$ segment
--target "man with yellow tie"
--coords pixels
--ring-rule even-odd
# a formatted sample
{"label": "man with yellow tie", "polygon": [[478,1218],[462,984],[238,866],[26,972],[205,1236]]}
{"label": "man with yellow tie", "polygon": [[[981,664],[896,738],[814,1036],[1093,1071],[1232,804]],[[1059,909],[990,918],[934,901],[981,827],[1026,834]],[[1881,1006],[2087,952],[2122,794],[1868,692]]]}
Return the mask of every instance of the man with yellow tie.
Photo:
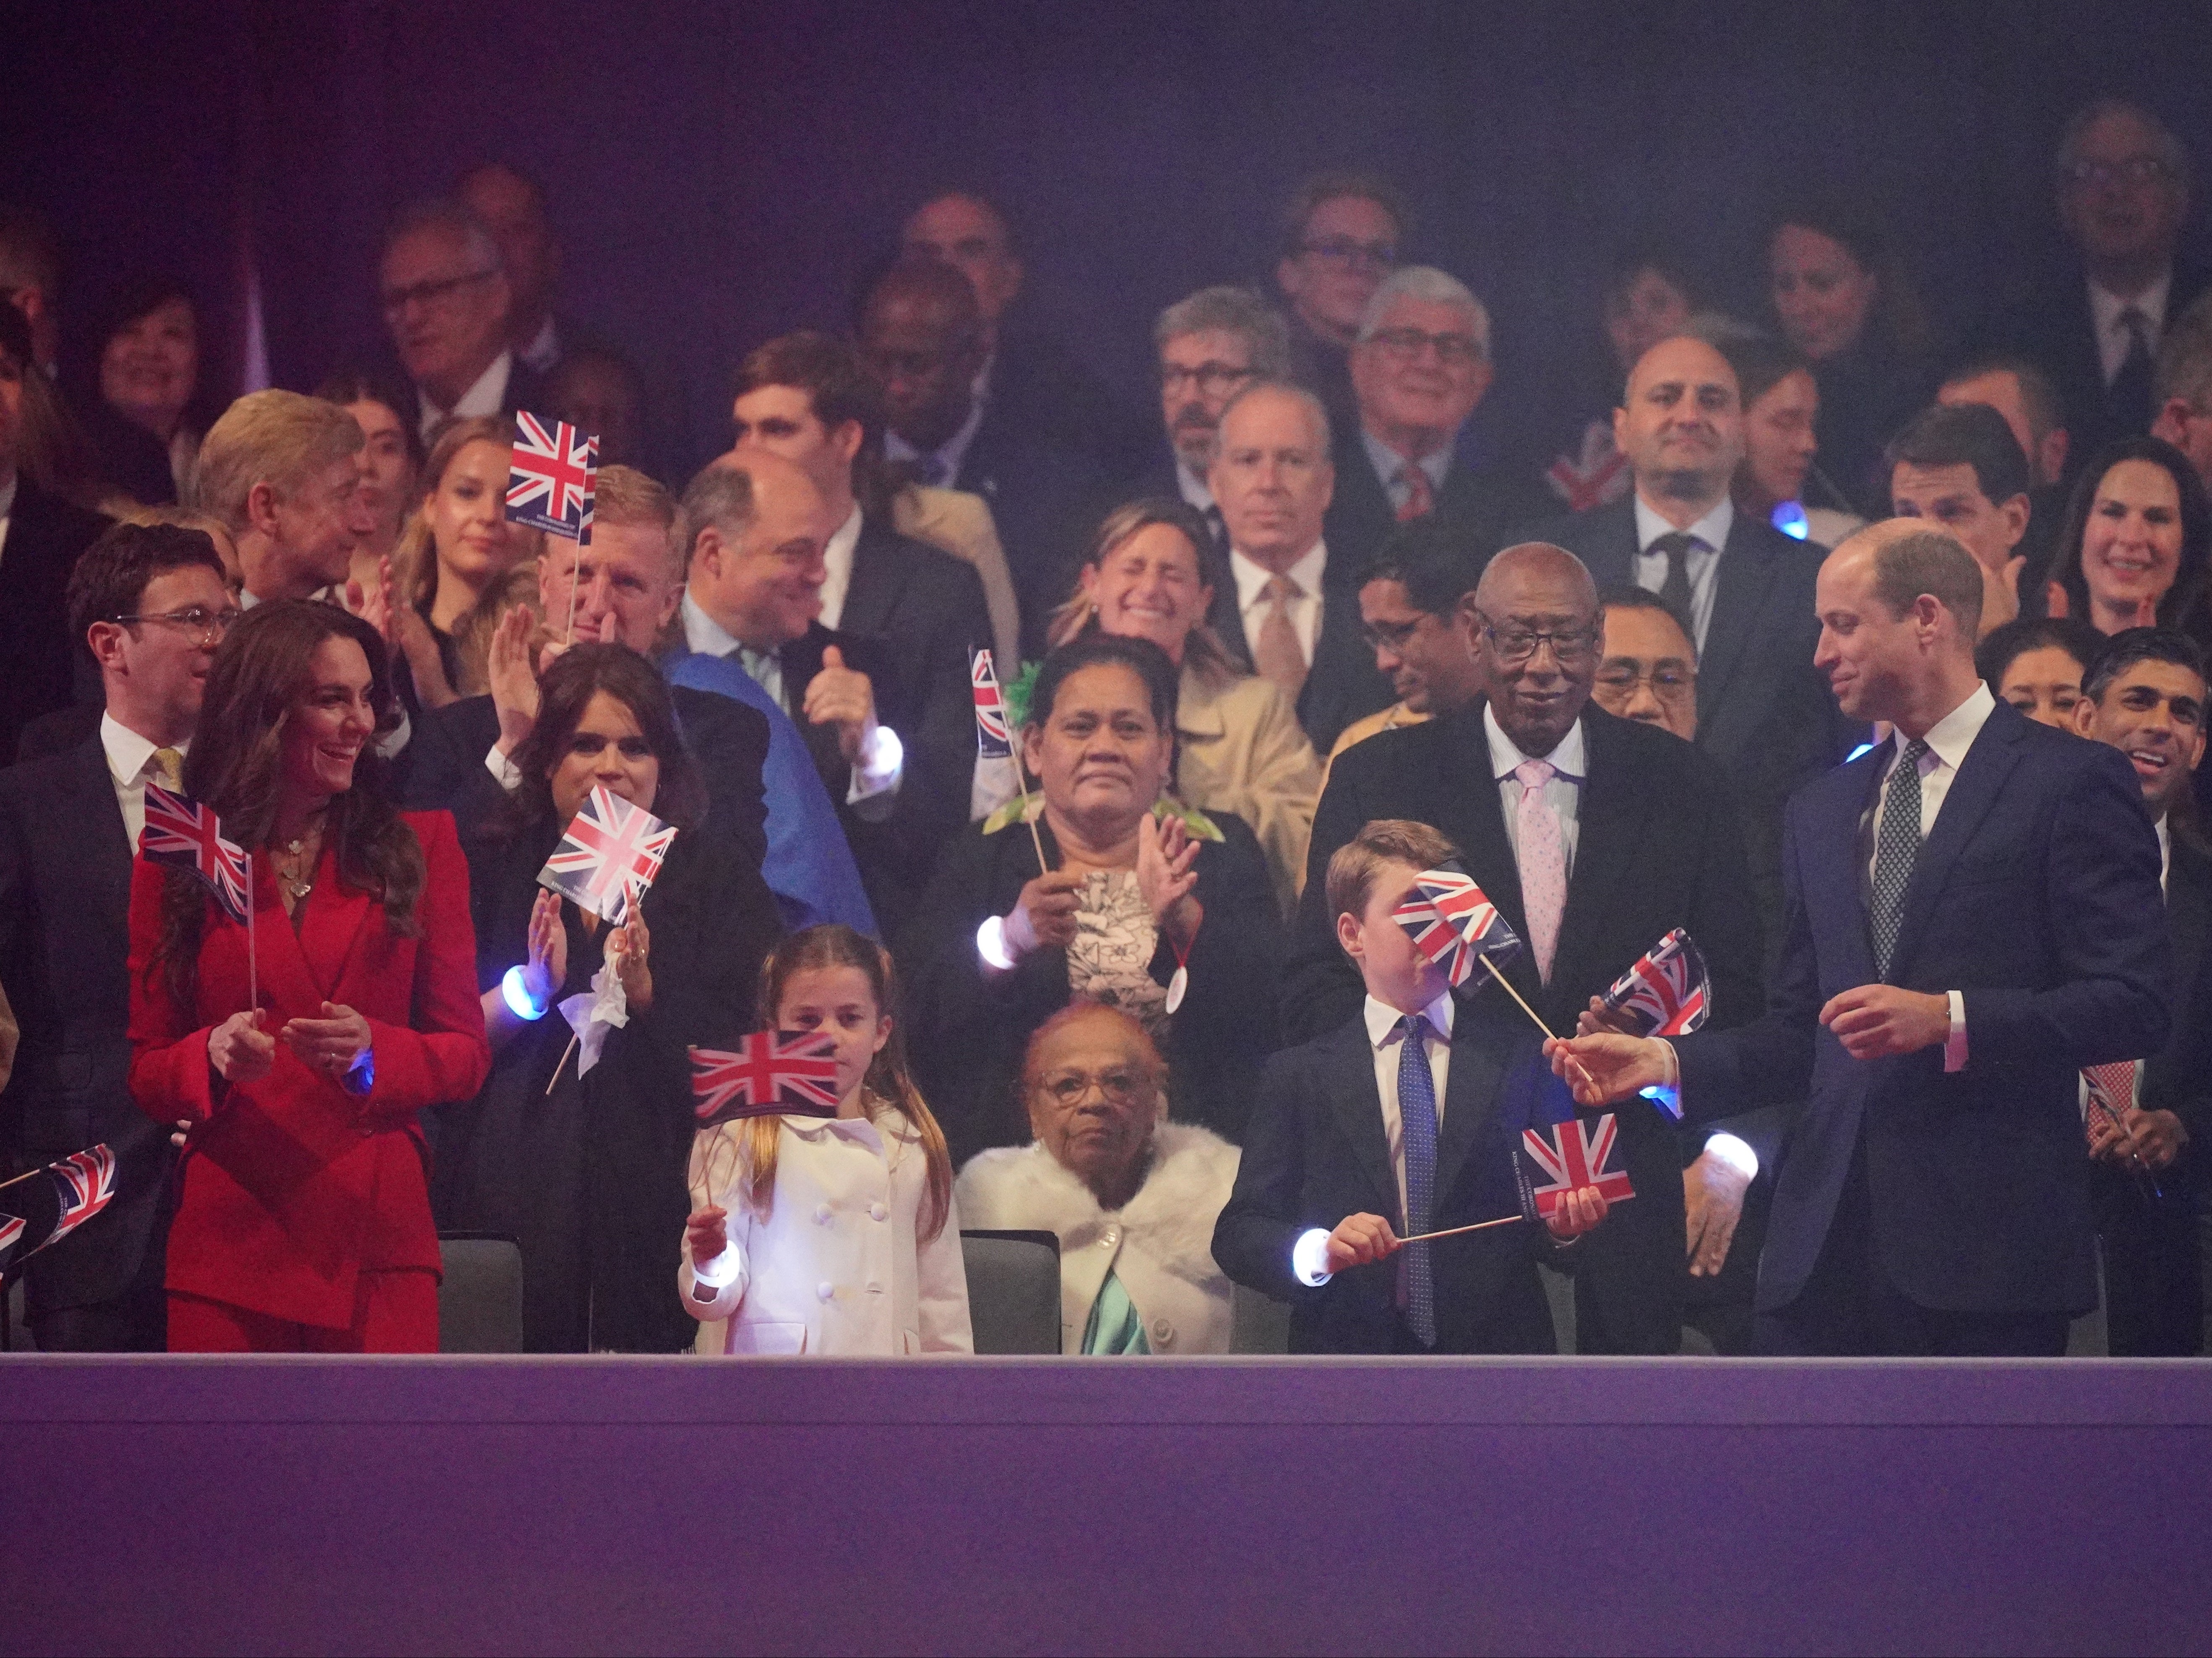
{"label": "man with yellow tie", "polygon": [[106,701],[96,732],[67,750],[0,771],[0,985],[21,1026],[21,1044],[0,1111],[7,1141],[0,1154],[17,1168],[40,1165],[104,1141],[117,1155],[116,1196],[101,1213],[29,1263],[25,1279],[28,1326],[41,1351],[162,1351],[166,1345],[161,1201],[172,1161],[166,1135],[134,1106],[128,1087],[128,913],[132,859],[149,780],[177,789],[210,662],[237,610],[212,542],[202,532],[174,526],[117,524],[85,551],[71,574],[68,594],[70,629],[100,666]]}

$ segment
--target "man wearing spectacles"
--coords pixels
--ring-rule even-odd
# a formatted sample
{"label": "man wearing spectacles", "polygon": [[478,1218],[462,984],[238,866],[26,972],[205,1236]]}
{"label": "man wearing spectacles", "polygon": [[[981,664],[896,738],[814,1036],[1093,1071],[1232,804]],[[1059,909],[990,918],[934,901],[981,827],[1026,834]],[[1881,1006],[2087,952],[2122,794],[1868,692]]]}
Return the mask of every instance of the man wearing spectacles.
{"label": "man wearing spectacles", "polygon": [[2190,154],[2175,132],[2151,112],[2124,101],[2104,99],[2075,112],[2062,133],[2053,173],[2058,216],[2075,255],[2073,269],[2054,272],[2004,308],[1994,332],[1997,343],[2037,359],[2057,380],[2076,464],[2118,437],[2142,433],[2150,422],[2155,352],[2166,330],[2212,280],[2212,271],[2176,255],[2179,233],[2190,210],[2193,170]]}
{"label": "man wearing spectacles", "polygon": [[115,525],[78,558],[69,584],[70,634],[85,643],[104,683],[105,709],[70,746],[0,773],[0,985],[22,1026],[22,1042],[7,1096],[15,1125],[9,1150],[21,1164],[44,1164],[104,1141],[118,1154],[117,1196],[99,1217],[31,1261],[26,1280],[28,1321],[41,1351],[160,1351],[166,1345],[161,1210],[172,1159],[166,1132],[137,1110],[128,1090],[128,917],[132,860],[149,781],[177,789],[216,647],[236,614],[221,562],[206,534],[172,525]]}
{"label": "man wearing spectacles", "polygon": [[1380,672],[1389,677],[1400,701],[1344,727],[1329,756],[1329,762],[1369,737],[1451,712],[1475,700],[1482,689],[1481,653],[1468,626],[1462,601],[1474,590],[1486,551],[1464,528],[1431,516],[1400,527],[1367,568],[1358,593],[1364,636]]}
{"label": "man wearing spectacles", "polygon": [[1364,311],[1348,361],[1358,421],[1339,430],[1335,459],[1339,484],[1329,511],[1327,533],[1331,545],[1362,565],[1375,557],[1397,525],[1433,515],[1468,525],[1486,553],[1504,543],[1507,525],[1544,513],[1544,498],[1516,481],[1477,468],[1468,443],[1468,422],[1492,382],[1490,314],[1479,299],[1456,279],[1434,267],[1412,266],[1397,270],[1378,285]]}
{"label": "man wearing spectacles", "polygon": [[416,392],[419,428],[425,440],[447,418],[497,415],[528,406],[541,387],[535,374],[518,362],[507,342],[513,295],[496,239],[474,215],[457,202],[434,200],[404,213],[386,240],[379,270],[379,305],[402,370]]}
{"label": "man wearing spectacles", "polygon": [[1221,285],[1200,290],[1165,308],[1156,320],[1154,333],[1167,452],[1122,488],[1100,513],[1121,501],[1145,495],[1179,496],[1207,520],[1217,554],[1226,554],[1227,544],[1222,516],[1207,481],[1217,452],[1220,418],[1230,401],[1247,387],[1261,380],[1285,380],[1291,374],[1289,334],[1282,316],[1251,289]]}
{"label": "man wearing spectacles", "polygon": [[1396,267],[1409,219],[1405,199],[1391,182],[1374,173],[1332,169],[1309,177],[1296,190],[1282,214],[1275,282],[1291,313],[1294,378],[1319,393],[1335,427],[1349,430],[1356,419],[1346,357],[1368,303],[1382,280]]}
{"label": "man wearing spectacles", "polygon": [[1603,598],[1603,627],[1600,664],[1593,691],[1594,700],[1607,711],[1621,719],[1654,726],[1685,740],[1694,740],[1697,730],[1695,650],[1685,625],[1658,596],[1636,586],[1607,591]]}

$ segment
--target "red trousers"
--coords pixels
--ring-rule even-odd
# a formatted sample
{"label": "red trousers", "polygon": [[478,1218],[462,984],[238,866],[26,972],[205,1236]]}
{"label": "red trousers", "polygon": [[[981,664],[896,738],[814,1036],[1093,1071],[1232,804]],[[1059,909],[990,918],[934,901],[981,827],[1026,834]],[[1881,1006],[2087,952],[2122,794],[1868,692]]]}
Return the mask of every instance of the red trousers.
{"label": "red trousers", "polygon": [[422,1268],[360,1272],[351,1325],[344,1330],[301,1324],[230,1304],[173,1291],[168,1293],[168,1350],[174,1352],[433,1353],[439,1346],[436,1275]]}

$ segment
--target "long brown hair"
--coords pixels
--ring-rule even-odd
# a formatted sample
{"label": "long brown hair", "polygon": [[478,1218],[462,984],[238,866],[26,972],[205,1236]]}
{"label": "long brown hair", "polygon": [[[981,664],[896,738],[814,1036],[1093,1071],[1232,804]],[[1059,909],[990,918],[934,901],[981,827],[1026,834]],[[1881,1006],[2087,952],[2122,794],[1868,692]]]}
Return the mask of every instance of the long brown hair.
{"label": "long brown hair", "polygon": [[[863,1079],[864,1094],[902,1113],[918,1133],[927,1161],[928,1196],[919,1234],[923,1242],[939,1236],[951,1214],[952,1173],[945,1137],[911,1076],[906,1057],[896,972],[890,953],[846,925],[825,923],[785,938],[763,963],[757,1012],[763,1029],[775,1029],[781,996],[793,975],[804,970],[854,968],[867,977],[879,1014],[893,1019],[889,1036]],[[749,1175],[744,1199],[756,1214],[765,1219],[772,1207],[782,1115],[767,1115],[746,1121],[743,1142]]]}
{"label": "long brown hair", "polygon": [[[466,447],[482,442],[512,450],[517,434],[511,416],[452,418],[440,425],[418,479],[416,506],[403,521],[392,553],[397,596],[428,620],[434,605],[439,581],[439,564],[430,520],[429,507],[452,464]],[[527,537],[517,562],[489,584],[481,598],[456,620],[450,632],[459,651],[462,682],[451,688],[460,695],[479,695],[489,689],[487,663],[490,635],[504,611],[517,602],[531,602],[537,588],[532,562],[543,551],[543,532],[510,527],[508,533]]]}
{"label": "long brown hair", "polygon": [[511,834],[545,823],[555,815],[550,776],[566,751],[593,696],[603,691],[629,708],[660,770],[651,812],[684,832],[696,830],[707,817],[708,795],[702,772],[684,738],[666,682],[646,659],[623,645],[587,644],[568,648],[547,667],[540,681],[540,710],[533,729],[511,756],[520,777],[507,819],[494,827]]}
{"label": "long brown hair", "polygon": [[[293,704],[310,683],[313,655],[326,639],[347,638],[361,647],[371,673],[369,698],[382,730],[394,705],[388,659],[381,638],[371,625],[334,605],[311,599],[266,602],[250,610],[232,627],[213,658],[195,734],[182,766],[186,794],[216,812],[226,836],[253,853],[266,848],[274,835],[280,792],[283,740]],[[334,848],[342,886],[380,898],[394,935],[414,937],[427,871],[419,840],[392,804],[386,785],[386,762],[372,744],[362,750],[350,788],[331,798],[325,823],[325,845]],[[180,1001],[189,997],[206,909],[205,891],[189,872],[173,867],[165,872],[161,939],[148,969],[165,968],[171,989]]]}

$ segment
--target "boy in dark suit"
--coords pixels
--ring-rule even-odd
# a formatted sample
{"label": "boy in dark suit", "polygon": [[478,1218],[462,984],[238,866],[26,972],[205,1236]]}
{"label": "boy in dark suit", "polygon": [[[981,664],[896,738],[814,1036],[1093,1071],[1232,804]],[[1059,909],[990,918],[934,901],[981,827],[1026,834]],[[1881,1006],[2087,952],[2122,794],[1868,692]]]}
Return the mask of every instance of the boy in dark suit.
{"label": "boy in dark suit", "polygon": [[[1497,987],[1455,1001],[1443,966],[1425,957],[1392,914],[1423,872],[1456,855],[1436,829],[1405,820],[1370,822],[1329,860],[1326,894],[1341,946],[1359,968],[1367,993],[1360,1017],[1313,1042],[1273,1056],[1263,1080],[1233,1193],[1217,1222],[1212,1253],[1228,1277],[1291,1304],[1291,1351],[1350,1353],[1552,1353],[1557,1343],[1534,1260],[1557,1244],[1527,1224],[1405,1245],[1401,1237],[1525,1213],[1514,1162],[1520,1130],[1569,1114],[1536,1060],[1535,1031]],[[1603,1219],[1607,1203],[1595,1190],[1575,1191],[1547,1225],[1554,1237],[1568,1242]]]}

